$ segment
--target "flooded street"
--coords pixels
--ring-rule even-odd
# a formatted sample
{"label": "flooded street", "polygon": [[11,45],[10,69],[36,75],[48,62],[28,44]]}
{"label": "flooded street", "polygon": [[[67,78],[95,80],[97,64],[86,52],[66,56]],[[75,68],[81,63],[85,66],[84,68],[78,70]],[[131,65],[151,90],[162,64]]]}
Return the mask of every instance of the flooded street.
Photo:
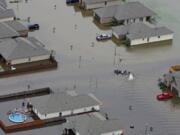
{"label": "flooded street", "polygon": [[[159,45],[149,46],[144,46],[129,48],[124,45],[117,45],[112,41],[110,40],[106,42],[97,42],[95,38],[97,34],[105,32],[111,32],[111,30],[101,30],[94,24],[92,16],[88,15],[77,8],[73,6],[67,6],[64,0],[28,0],[27,4],[25,1],[19,3],[9,4],[9,8],[13,8],[16,12],[16,16],[26,23],[25,20],[30,16],[30,22],[40,24],[40,30],[28,34],[30,36],[35,36],[46,45],[47,48],[55,51],[56,58],[59,63],[58,69],[46,72],[42,72],[14,77],[0,79],[0,91],[27,89],[27,85],[30,85],[32,89],[47,86],[54,88],[55,91],[71,90],[73,89],[80,93],[94,93],[103,103],[103,107],[102,112],[105,113],[107,112],[112,119],[120,119],[126,135],[147,135],[147,131],[149,135],[180,135],[180,107],[170,101],[160,102],[156,100],[156,95],[161,92],[157,85],[159,77],[166,73],[171,65],[180,64],[180,37],[180,7],[179,9],[180,1],[178,0],[139,0],[149,7],[154,10],[157,14],[158,25],[164,25],[175,31],[173,43],[164,43]],[[29,131],[13,133],[12,135],[59,135],[63,125],[44,128]],[[129,82],[126,76],[116,76],[113,72],[115,68],[131,71],[135,76],[135,80]],[[134,125],[134,129],[129,128],[132,123]],[[3,131],[0,130],[0,134],[4,135]]]}

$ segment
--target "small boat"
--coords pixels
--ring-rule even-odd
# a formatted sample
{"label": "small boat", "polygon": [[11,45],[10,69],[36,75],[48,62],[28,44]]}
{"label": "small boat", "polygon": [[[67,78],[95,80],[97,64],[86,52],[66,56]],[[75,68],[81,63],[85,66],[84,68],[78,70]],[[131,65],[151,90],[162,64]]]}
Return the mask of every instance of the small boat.
{"label": "small boat", "polygon": [[130,72],[128,79],[129,80],[134,80],[134,75],[131,73]]}

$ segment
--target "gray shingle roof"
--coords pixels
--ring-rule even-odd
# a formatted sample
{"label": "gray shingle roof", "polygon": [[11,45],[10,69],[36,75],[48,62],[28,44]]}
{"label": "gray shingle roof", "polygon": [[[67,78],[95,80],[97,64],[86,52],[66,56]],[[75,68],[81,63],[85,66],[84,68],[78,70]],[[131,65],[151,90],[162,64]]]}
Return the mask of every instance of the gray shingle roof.
{"label": "gray shingle roof", "polygon": [[8,25],[12,28],[17,31],[26,31],[29,29],[23,25],[23,24],[18,21],[5,21],[7,22],[2,22]]}
{"label": "gray shingle roof", "polygon": [[123,20],[131,18],[136,18],[143,17],[152,16],[156,14],[151,10],[143,5],[142,3],[138,2],[130,2],[119,6],[117,10],[115,15],[115,19],[119,20]]}
{"label": "gray shingle roof", "polygon": [[118,7],[118,5],[113,5],[115,6],[109,6],[104,8],[100,8],[93,11],[100,17],[103,18],[112,17],[110,18],[114,17],[116,11]]}
{"label": "gray shingle roof", "polygon": [[100,135],[104,133],[108,133],[110,132],[122,130],[122,128],[121,124],[119,120],[114,120],[116,119],[112,120],[111,119],[107,120],[102,120],[100,119],[92,113],[91,114],[87,114],[73,117],[68,119],[69,125],[69,127],[73,129],[74,127],[75,129],[79,134],[80,132],[80,135]]}
{"label": "gray shingle roof", "polygon": [[9,9],[5,10],[0,10],[0,19],[8,18],[15,17],[15,13],[14,13],[13,9]]}
{"label": "gray shingle roof", "polygon": [[6,38],[10,38],[19,36],[18,32],[17,32],[11,27],[5,23],[0,23],[0,39]]}
{"label": "gray shingle roof", "polygon": [[96,9],[95,12],[97,14],[101,17],[103,18],[104,17],[113,17],[117,20],[119,21],[129,19],[144,17],[152,16],[156,14],[153,11],[146,7],[142,4],[139,2],[127,2],[129,3],[125,3],[117,6],[111,6],[99,9]]}
{"label": "gray shingle roof", "polygon": [[114,32],[118,35],[126,35],[129,39],[134,40],[132,39],[147,38],[152,37],[165,35],[170,34],[174,33],[173,32],[167,28],[165,27],[157,27],[153,28],[149,26],[148,25],[141,22],[137,23],[133,23],[128,25],[124,25],[115,27],[112,28],[113,32]]}
{"label": "gray shingle roof", "polygon": [[82,95],[72,96],[70,95],[66,92],[60,92],[58,93],[52,94],[39,97],[32,98],[31,101],[32,105],[42,114],[45,114],[58,112],[67,111],[71,110],[78,109],[85,107],[88,107],[101,104],[98,101],[92,97],[88,95]]}
{"label": "gray shingle roof", "polygon": [[[3,11],[7,9],[3,6],[1,5],[0,5],[0,11]],[[0,4],[2,4],[1,2]]]}
{"label": "gray shingle roof", "polygon": [[0,6],[5,7],[3,8],[7,8],[7,5],[6,0],[0,0]]}
{"label": "gray shingle roof", "polygon": [[50,51],[46,50],[43,46],[43,44],[33,37],[30,37],[26,39],[24,38],[8,39],[4,39],[0,40],[0,54],[7,60],[13,60],[17,59],[33,57],[34,56],[49,55],[50,53]]}

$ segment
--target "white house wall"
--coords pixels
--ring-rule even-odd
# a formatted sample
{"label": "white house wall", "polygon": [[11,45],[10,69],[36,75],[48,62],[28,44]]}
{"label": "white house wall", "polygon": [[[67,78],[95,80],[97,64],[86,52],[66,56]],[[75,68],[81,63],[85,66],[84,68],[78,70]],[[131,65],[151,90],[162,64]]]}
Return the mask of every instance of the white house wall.
{"label": "white house wall", "polygon": [[33,111],[41,120],[45,119],[45,116],[39,113],[36,108],[33,107]]}
{"label": "white house wall", "polygon": [[81,109],[77,109],[73,110],[73,114],[77,114],[81,113],[86,112],[85,109],[86,108],[79,108]]}
{"label": "white house wall", "polygon": [[97,106],[93,106],[94,109],[98,111],[99,109],[100,111],[100,105],[95,105]]}
{"label": "white house wall", "polygon": [[11,21],[15,20],[14,19],[14,17],[9,17],[11,18],[6,18],[0,19],[0,22]]}
{"label": "white house wall", "polygon": [[42,120],[46,119],[45,115],[42,115],[39,113],[37,114],[40,119]]}
{"label": "white house wall", "polygon": [[40,119],[47,119],[52,118],[59,117],[59,113],[61,113],[61,116],[65,116],[63,117],[69,116],[75,114],[83,113],[92,111],[93,108],[98,111],[99,109],[100,111],[100,106],[99,105],[95,105],[97,106],[86,107],[78,109],[65,111],[60,112],[56,112],[47,114],[42,114],[39,112],[38,111],[34,106],[33,109],[34,113],[36,113]]}
{"label": "white house wall", "polygon": [[45,60],[50,58],[50,55],[43,55],[41,56],[35,57],[31,57],[31,60],[32,62],[35,61]]}
{"label": "white house wall", "polygon": [[173,39],[173,34],[169,34],[171,35],[164,35],[159,37],[161,38],[155,37],[151,37],[150,40],[152,42],[161,41]]}
{"label": "white house wall", "polygon": [[12,65],[21,64],[25,63],[38,61],[43,60],[49,59],[50,55],[41,55],[43,56],[39,56],[28,58],[19,59],[11,60],[11,63]]}
{"label": "white house wall", "polygon": [[103,135],[123,135],[123,131],[121,130],[117,130],[119,131],[115,131],[106,133],[100,134]]}
{"label": "white house wall", "polygon": [[148,42],[148,38],[140,39],[131,40],[130,45],[136,45],[149,43],[162,41],[169,40],[173,39],[173,34],[168,34],[170,35],[166,35],[160,36],[160,39],[158,36],[154,37],[150,37],[149,40]]}
{"label": "white house wall", "polygon": [[92,111],[93,107],[96,111],[97,110],[101,109],[97,106],[93,106],[91,107],[86,107],[78,109],[75,109],[73,112],[73,114],[77,114],[81,113],[88,112]]}
{"label": "white house wall", "polygon": [[46,114],[46,116],[45,117],[49,119],[50,118],[60,117],[59,116],[59,112],[54,113]]}
{"label": "white house wall", "polygon": [[76,132],[75,135],[80,135],[80,133],[78,132]]}
{"label": "white house wall", "polygon": [[68,116],[72,114],[72,111],[70,110],[68,111],[64,111],[62,112],[62,116]]}
{"label": "white house wall", "polygon": [[11,63],[12,65],[25,63],[29,62],[29,59],[27,58],[23,58],[25,59],[19,59],[11,60]]}

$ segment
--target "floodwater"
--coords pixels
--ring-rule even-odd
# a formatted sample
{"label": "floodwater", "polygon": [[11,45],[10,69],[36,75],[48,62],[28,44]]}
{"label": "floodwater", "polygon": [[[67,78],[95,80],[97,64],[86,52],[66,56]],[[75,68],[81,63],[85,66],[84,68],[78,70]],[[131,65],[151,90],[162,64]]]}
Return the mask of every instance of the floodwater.
{"label": "floodwater", "polygon": [[[9,7],[14,9],[18,17],[23,21],[30,17],[31,23],[40,23],[40,30],[29,34],[36,37],[45,44],[47,48],[52,49],[56,52],[56,58],[59,63],[58,69],[51,71],[0,79],[0,91],[27,89],[27,85],[30,85],[32,89],[35,88],[50,86],[56,91],[71,90],[73,89],[80,93],[94,93],[103,103],[103,107],[102,112],[107,112],[112,119],[120,119],[126,135],[142,135],[146,134],[155,135],[180,135],[180,107],[172,101],[163,102],[158,102],[155,95],[161,92],[157,85],[158,78],[168,71],[169,66],[180,63],[180,55],[179,51],[180,47],[180,26],[179,28],[180,20],[180,0],[140,0],[146,5],[153,9],[158,14],[157,19],[160,25],[165,25],[175,32],[173,43],[167,43],[151,46],[144,46],[129,48],[123,45],[116,45],[113,41],[101,42],[96,42],[95,38],[98,33],[106,32],[110,32],[110,30],[103,30],[98,28],[93,22],[92,16],[79,10],[73,6],[68,6],[65,4],[65,0],[28,0],[28,2],[23,1],[18,4],[9,4]],[[59,135],[61,130],[64,127],[61,125],[38,129],[29,131],[14,133],[11,135],[51,135],[49,134]],[[130,81],[125,77],[114,75],[113,71],[115,68],[124,69],[131,71],[135,74],[135,80]],[[132,123],[134,125],[134,129],[129,128]],[[0,131],[0,135],[4,135],[3,131]]]}

